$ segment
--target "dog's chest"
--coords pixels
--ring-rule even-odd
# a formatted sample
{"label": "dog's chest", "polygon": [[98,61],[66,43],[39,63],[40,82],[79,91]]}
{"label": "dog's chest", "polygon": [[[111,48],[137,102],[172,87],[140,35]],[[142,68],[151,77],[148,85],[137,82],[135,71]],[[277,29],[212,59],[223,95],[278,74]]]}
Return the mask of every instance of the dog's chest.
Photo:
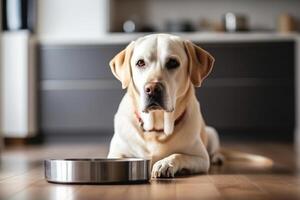
{"label": "dog's chest", "polygon": [[[144,135],[149,138],[145,140],[144,146],[144,151],[144,156],[147,157],[151,157],[153,161],[154,160],[161,159],[170,155],[177,152],[182,152],[186,151],[189,147],[188,146],[187,141],[185,141],[179,137],[175,135],[171,138],[163,139],[164,137],[168,137],[163,133],[146,133],[144,133],[148,135]],[[157,137],[158,135],[160,138],[159,140]]]}
{"label": "dog's chest", "polygon": [[172,147],[167,144],[161,144],[154,142],[147,142],[147,155],[148,153],[147,157],[151,157],[153,162],[154,161],[159,160],[167,156],[173,152],[175,150]]}

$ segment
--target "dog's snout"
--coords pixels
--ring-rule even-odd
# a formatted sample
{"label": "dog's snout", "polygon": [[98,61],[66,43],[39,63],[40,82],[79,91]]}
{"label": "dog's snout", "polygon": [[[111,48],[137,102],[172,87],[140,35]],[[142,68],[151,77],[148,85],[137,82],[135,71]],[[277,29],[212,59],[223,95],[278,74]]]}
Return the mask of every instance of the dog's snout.
{"label": "dog's snout", "polygon": [[149,82],[144,86],[145,100],[145,112],[152,110],[165,109],[164,96],[164,87],[162,83],[158,82]]}
{"label": "dog's snout", "polygon": [[144,89],[146,94],[151,96],[152,95],[158,94],[158,93],[162,92],[163,87],[161,83],[153,82],[149,83],[146,84]]}

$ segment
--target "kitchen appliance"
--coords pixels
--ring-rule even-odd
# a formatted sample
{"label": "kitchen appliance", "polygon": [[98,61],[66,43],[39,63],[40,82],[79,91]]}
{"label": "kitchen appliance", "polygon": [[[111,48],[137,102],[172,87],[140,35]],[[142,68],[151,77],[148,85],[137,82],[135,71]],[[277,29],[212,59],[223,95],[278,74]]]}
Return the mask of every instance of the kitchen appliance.
{"label": "kitchen appliance", "polygon": [[60,160],[52,159],[46,160],[44,161],[45,173],[45,177],[48,182],[55,183],[61,183],[94,184],[117,183],[147,182],[150,178],[150,174],[151,164],[150,160],[146,159],[134,158],[128,158],[124,159],[64,159]]}
{"label": "kitchen appliance", "polygon": [[225,14],[223,18],[223,22],[224,30],[228,32],[232,32],[245,31],[249,30],[248,27],[248,20],[246,16],[242,14],[232,13],[233,12],[229,12]]}

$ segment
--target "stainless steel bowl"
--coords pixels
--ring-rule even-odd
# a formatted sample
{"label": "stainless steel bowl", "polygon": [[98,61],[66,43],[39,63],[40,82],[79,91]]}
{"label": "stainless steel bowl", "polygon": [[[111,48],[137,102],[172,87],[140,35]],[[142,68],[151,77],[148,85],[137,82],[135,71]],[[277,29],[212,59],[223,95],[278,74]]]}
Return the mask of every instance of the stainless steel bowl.
{"label": "stainless steel bowl", "polygon": [[125,159],[65,159],[61,160],[51,159],[44,161],[45,169],[45,177],[48,182],[57,183],[79,183],[92,184],[115,183],[144,182],[151,180],[150,179],[150,171],[151,165],[150,160],[137,158],[127,158]]}

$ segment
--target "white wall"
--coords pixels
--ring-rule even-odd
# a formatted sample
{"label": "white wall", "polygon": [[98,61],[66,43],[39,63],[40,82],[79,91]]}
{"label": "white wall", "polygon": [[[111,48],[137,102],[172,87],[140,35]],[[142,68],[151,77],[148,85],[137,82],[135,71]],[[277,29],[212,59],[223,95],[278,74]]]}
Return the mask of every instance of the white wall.
{"label": "white wall", "polygon": [[[255,28],[276,29],[276,24],[277,18],[281,13],[286,12],[291,14],[300,19],[300,1],[296,0],[38,0],[38,18],[37,31],[39,35],[43,36],[87,38],[92,37],[98,37],[106,33],[108,29],[115,30],[121,30],[122,25],[125,20],[136,15],[141,24],[151,24],[156,26],[159,31],[163,31],[166,20],[171,20],[189,19],[195,24],[199,24],[200,20],[204,18],[214,21],[221,21],[223,14],[230,11],[245,14],[249,17],[250,27]],[[112,11],[110,14],[110,7],[112,7]]]}
{"label": "white wall", "polygon": [[191,19],[195,24],[199,23],[200,19],[221,20],[223,14],[230,11],[248,15],[250,20],[250,26],[253,28],[261,27],[269,29],[273,29],[276,28],[276,22],[277,18],[280,13],[287,12],[299,18],[300,21],[300,1],[296,0],[115,0],[116,8],[114,15],[115,15],[115,26],[120,28],[122,21],[131,16],[137,14],[143,22],[149,23],[155,25],[160,29],[163,29],[164,24],[167,20],[171,19],[175,20],[180,19]]}
{"label": "white wall", "polygon": [[73,37],[78,38],[83,37],[87,38],[92,37],[98,37],[105,33],[107,29],[108,25],[108,10],[109,0],[38,0],[37,29],[37,34],[41,36],[66,37],[71,38]]}

